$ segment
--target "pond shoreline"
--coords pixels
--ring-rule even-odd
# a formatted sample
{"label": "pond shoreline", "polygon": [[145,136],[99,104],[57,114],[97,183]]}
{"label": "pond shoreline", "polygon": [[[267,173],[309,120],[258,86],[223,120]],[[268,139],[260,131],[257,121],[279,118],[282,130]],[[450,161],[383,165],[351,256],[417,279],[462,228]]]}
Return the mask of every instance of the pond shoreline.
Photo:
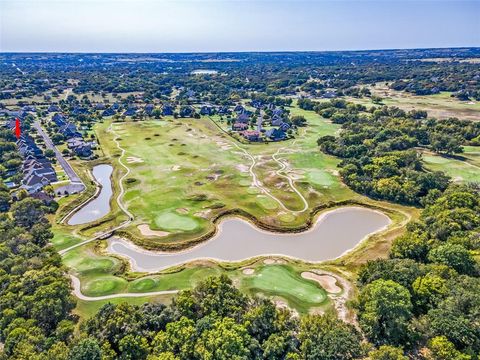
{"label": "pond shoreline", "polygon": [[[96,221],[109,214],[111,210],[110,202],[113,195],[112,179],[111,179],[113,172],[113,167],[109,164],[98,164],[93,167],[91,176],[96,186],[96,190],[94,194],[67,214],[61,221],[70,226],[83,225]],[[108,209],[97,214],[92,209],[91,214],[84,214],[84,216],[91,217],[89,220],[72,223],[76,217],[82,217],[82,211],[85,212],[87,208],[94,207],[94,202],[99,200],[101,196],[105,197],[103,206]],[[105,168],[108,173],[109,173],[106,179],[99,178],[102,174],[96,175],[96,171],[103,172]],[[101,181],[106,181],[109,186],[105,186]],[[105,190],[108,195],[105,196]]]}
{"label": "pond shoreline", "polygon": [[[136,271],[153,273],[173,267],[200,260],[205,260],[217,262],[239,262],[256,257],[265,257],[272,256],[289,258],[306,262],[317,263],[329,260],[333,260],[343,256],[357,247],[364,241],[371,236],[385,230],[392,224],[392,220],[385,214],[380,211],[357,206],[350,206],[330,210],[322,213],[306,231],[293,233],[292,232],[276,233],[259,228],[253,223],[245,219],[237,217],[223,217],[217,227],[216,234],[208,240],[200,243],[196,243],[193,247],[172,252],[145,249],[124,238],[112,238],[108,240],[107,253],[128,261],[132,271]],[[359,212],[363,212],[363,215],[370,215],[374,214],[383,216],[385,222],[370,231],[360,238],[355,240],[348,248],[337,251],[334,256],[328,255],[324,258],[318,260],[306,259],[300,256],[294,256],[290,254],[281,252],[277,253],[260,250],[260,253],[252,253],[252,255],[236,259],[218,257],[206,256],[193,257],[164,265],[156,264],[150,267],[140,266],[137,260],[127,254],[128,250],[138,256],[145,256],[161,260],[184,256],[213,245],[211,243],[226,241],[221,239],[224,231],[224,225],[235,222],[248,226],[248,230],[264,237],[266,242],[272,242],[271,237],[277,237],[281,240],[273,240],[277,245],[281,245],[282,238],[291,237],[299,239],[301,237],[305,238],[315,232],[319,232],[326,229],[320,229],[319,226],[327,220],[330,216],[345,213],[351,216],[350,212]],[[123,246],[126,251],[117,251],[113,248],[118,245]],[[320,241],[323,239],[306,239],[302,241]],[[320,243],[320,246],[325,246],[325,243]],[[261,244],[262,239],[258,240]],[[289,238],[286,242],[290,242]]]}

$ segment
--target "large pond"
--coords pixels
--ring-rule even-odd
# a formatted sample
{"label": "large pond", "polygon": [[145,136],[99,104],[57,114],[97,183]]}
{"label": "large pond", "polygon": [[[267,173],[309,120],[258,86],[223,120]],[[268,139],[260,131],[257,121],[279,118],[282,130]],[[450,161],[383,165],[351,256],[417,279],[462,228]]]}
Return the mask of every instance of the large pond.
{"label": "large pond", "polygon": [[75,213],[68,221],[68,225],[76,225],[88,223],[99,219],[106,215],[110,212],[110,201],[112,194],[111,175],[113,170],[112,166],[105,164],[94,166],[93,171],[93,175],[96,180],[101,186],[99,196],[89,202]]}
{"label": "large pond", "polygon": [[366,237],[371,234],[380,231],[389,225],[390,220],[387,216],[380,212],[358,207],[346,207],[326,212],[321,215],[313,228],[305,232],[299,233],[280,234],[263,231],[243,220],[236,218],[227,218],[220,223],[217,235],[210,240],[189,250],[174,253],[154,252],[142,249],[123,239],[115,238],[110,239],[108,249],[112,253],[128,258],[134,271],[155,272],[179,264],[198,259],[212,259],[224,261],[239,261],[249,258],[264,255],[282,255],[307,261],[316,262],[336,258],[353,248]]}

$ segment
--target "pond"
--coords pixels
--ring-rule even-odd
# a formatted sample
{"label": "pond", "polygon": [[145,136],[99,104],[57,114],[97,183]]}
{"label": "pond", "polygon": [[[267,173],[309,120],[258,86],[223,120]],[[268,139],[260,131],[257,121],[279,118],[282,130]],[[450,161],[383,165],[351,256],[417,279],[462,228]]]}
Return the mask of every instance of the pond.
{"label": "pond", "polygon": [[239,261],[258,256],[267,255],[281,255],[312,262],[317,262],[336,258],[355,247],[367,236],[385,229],[391,221],[385,214],[370,209],[358,207],[345,207],[326,212],[319,216],[315,224],[310,230],[299,233],[273,233],[258,229],[250,223],[238,218],[226,218],[219,225],[218,233],[211,239],[206,242],[185,251],[170,253],[149,251],[142,249],[123,239],[113,238],[109,240],[108,250],[113,253],[129,259],[133,271],[154,272],[176,265],[199,259],[210,259],[224,261]]}
{"label": "pond", "polygon": [[98,196],[90,201],[76,212],[68,221],[68,225],[76,225],[85,224],[99,219],[106,215],[110,212],[110,201],[112,194],[111,174],[113,170],[112,165],[104,164],[94,166],[92,173],[95,179],[102,187]]}
{"label": "pond", "polygon": [[196,69],[191,72],[192,75],[213,75],[218,73],[218,71],[217,70],[201,69]]}

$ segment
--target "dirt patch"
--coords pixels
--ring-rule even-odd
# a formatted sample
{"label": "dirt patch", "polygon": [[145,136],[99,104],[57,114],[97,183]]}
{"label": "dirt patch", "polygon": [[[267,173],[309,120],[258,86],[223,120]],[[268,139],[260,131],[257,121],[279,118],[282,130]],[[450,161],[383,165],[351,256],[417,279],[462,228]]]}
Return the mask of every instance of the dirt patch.
{"label": "dirt patch", "polygon": [[285,264],[285,261],[282,259],[277,259],[269,258],[264,260],[264,264],[268,265],[275,264]]}
{"label": "dirt patch", "polygon": [[131,164],[134,163],[142,163],[144,162],[141,158],[130,156],[126,158],[127,163]]}
{"label": "dirt patch", "polygon": [[209,216],[212,210],[210,209],[206,209],[208,210],[203,210],[194,214],[195,216],[203,218],[208,220],[209,218]]}
{"label": "dirt patch", "polygon": [[174,165],[173,167],[172,165],[171,171],[177,171],[181,169],[182,168],[178,165]]}
{"label": "dirt patch", "polygon": [[142,225],[138,225],[137,227],[143,236],[150,236],[163,237],[169,235],[169,232],[162,231],[152,230],[148,224],[140,224]]}
{"label": "dirt patch", "polygon": [[310,272],[302,272],[301,276],[305,279],[316,281],[323,288],[328,292],[331,293],[339,293],[343,290],[342,289],[336,285],[337,280],[333,276],[327,275],[321,275]]}
{"label": "dirt patch", "polygon": [[250,275],[254,274],[255,270],[252,268],[246,268],[242,270],[242,273],[245,275]]}
{"label": "dirt patch", "polygon": [[278,309],[283,309],[290,310],[291,314],[295,317],[299,317],[299,312],[294,309],[290,308],[287,302],[283,300],[281,300],[277,299],[273,301],[275,305]]}
{"label": "dirt patch", "polygon": [[325,311],[323,309],[319,308],[312,308],[309,310],[309,314],[317,315],[321,315],[325,314]]}
{"label": "dirt patch", "polygon": [[177,213],[182,214],[188,214],[189,210],[186,208],[177,208],[176,211]]}

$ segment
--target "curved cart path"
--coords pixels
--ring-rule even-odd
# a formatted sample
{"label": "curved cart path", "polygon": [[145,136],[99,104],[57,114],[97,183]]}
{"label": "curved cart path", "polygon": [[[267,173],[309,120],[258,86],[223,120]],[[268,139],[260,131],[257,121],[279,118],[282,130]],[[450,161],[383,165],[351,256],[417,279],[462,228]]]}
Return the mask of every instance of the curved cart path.
{"label": "curved cart path", "polygon": [[249,172],[252,178],[254,186],[261,190],[261,192],[265,194],[275,201],[280,205],[283,210],[294,213],[298,213],[306,211],[308,208],[308,204],[306,200],[303,196],[293,184],[293,179],[286,175],[278,173],[282,171],[287,167],[283,163],[275,158],[276,154],[272,155],[273,160],[281,166],[280,170],[276,171],[277,175],[288,179],[290,187],[297,193],[302,200],[305,205],[302,210],[292,210],[285,206],[283,202],[272,194],[268,189],[264,187],[258,179],[254,171],[253,170],[257,163],[255,157],[246,150],[238,145],[233,140],[229,142],[233,145],[244,154],[252,161],[249,168]]}
{"label": "curved cart path", "polygon": [[122,198],[125,192],[123,181],[130,173],[130,168],[123,163],[122,159],[126,151],[125,149],[121,147],[118,141],[119,136],[112,127],[113,123],[109,126],[108,130],[114,134],[114,141],[117,147],[121,150],[121,154],[118,160],[120,165],[126,169],[126,173],[119,179],[119,183],[120,191],[116,199],[118,205],[121,210],[128,216],[127,220],[118,226],[112,229],[106,231],[92,238],[83,241],[58,252],[62,255],[76,248],[97,240],[107,237],[112,233],[117,230],[124,228],[130,225],[134,218],[133,214],[130,212],[128,210],[122,202]]}
{"label": "curved cart path", "polygon": [[80,279],[72,275],[70,275],[73,288],[73,292],[75,296],[81,300],[88,301],[95,301],[112,299],[116,298],[131,297],[138,297],[155,296],[162,295],[177,294],[180,290],[168,290],[152,292],[142,293],[123,293],[107,295],[94,297],[84,295],[81,291],[81,284]]}
{"label": "curved cart path", "polygon": [[286,153],[281,153],[279,152],[285,148],[279,148],[276,153],[272,155],[272,159],[278,163],[281,167],[280,169],[275,172],[279,176],[286,178],[289,183],[289,184],[292,189],[300,198],[304,204],[304,208],[303,209],[298,211],[293,211],[296,213],[300,213],[308,210],[308,203],[306,199],[305,198],[296,187],[294,183],[294,179],[293,179],[289,176],[285,170],[287,169],[287,164],[285,164],[282,160],[284,159],[277,159],[276,156],[282,155]]}

